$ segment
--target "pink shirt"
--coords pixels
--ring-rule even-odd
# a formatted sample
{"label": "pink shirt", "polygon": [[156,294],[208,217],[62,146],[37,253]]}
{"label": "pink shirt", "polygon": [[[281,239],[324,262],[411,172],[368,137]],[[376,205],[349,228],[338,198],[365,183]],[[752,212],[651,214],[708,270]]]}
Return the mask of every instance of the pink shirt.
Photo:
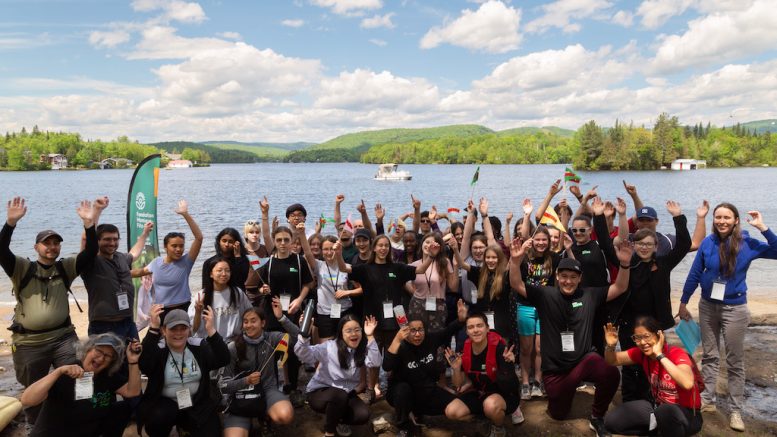
{"label": "pink shirt", "polygon": [[[419,299],[425,299],[428,297],[433,297],[437,299],[444,299],[445,296],[447,276],[441,277],[438,272],[438,265],[434,261],[425,273],[417,274],[414,283],[416,290],[413,296]],[[450,275],[453,271],[451,263],[448,261],[446,270]],[[415,266],[421,265],[423,261],[419,260],[409,264]]]}

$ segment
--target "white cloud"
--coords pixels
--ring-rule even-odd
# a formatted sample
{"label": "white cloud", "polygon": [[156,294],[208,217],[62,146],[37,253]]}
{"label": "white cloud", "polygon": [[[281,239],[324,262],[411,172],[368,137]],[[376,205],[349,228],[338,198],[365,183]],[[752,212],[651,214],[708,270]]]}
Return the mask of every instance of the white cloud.
{"label": "white cloud", "polygon": [[672,17],[684,13],[687,9],[693,5],[696,0],[644,0],[637,9],[636,15],[641,16],[641,24],[648,29],[654,29],[659,27]]}
{"label": "white cloud", "polygon": [[312,4],[320,7],[329,8],[336,14],[343,15],[361,15],[367,10],[373,10],[382,8],[383,5],[382,0],[309,0]]}
{"label": "white cloud", "polygon": [[369,42],[375,45],[380,47],[384,47],[388,45],[388,44],[385,40],[377,39],[369,39]]}
{"label": "white cloud", "polygon": [[187,2],[179,0],[133,0],[132,5],[133,9],[140,12],[149,12],[159,10],[164,11],[163,19],[171,20],[190,23],[199,23],[206,20],[207,18],[201,6],[197,3]]}
{"label": "white cloud", "polygon": [[461,16],[455,20],[442,27],[434,27],[427,32],[420,41],[420,47],[424,49],[430,49],[445,43],[466,48],[472,50],[494,53],[503,53],[514,50],[518,47],[521,41],[521,36],[518,30],[522,11],[507,6],[501,1],[490,0],[481,5],[476,12],[466,8],[461,12]]}
{"label": "white cloud", "polygon": [[94,31],[89,34],[89,43],[97,47],[112,48],[129,41],[130,39],[130,33],[126,30],[120,29],[109,31]]}
{"label": "white cloud", "polygon": [[712,14],[689,22],[687,31],[681,35],[666,36],[661,43],[651,64],[652,69],[658,72],[677,71],[689,67],[727,62],[735,59],[773,49],[777,44],[777,10],[771,1],[760,0],[755,2],[746,10]]}
{"label": "white cloud", "polygon": [[231,32],[227,31],[229,32],[221,32],[216,35],[226,39],[236,40],[240,40],[242,39],[241,35],[237,32]]}
{"label": "white cloud", "polygon": [[549,29],[554,27],[562,29],[566,33],[573,33],[579,31],[581,27],[576,23],[571,23],[571,19],[580,19],[592,16],[603,10],[612,7],[612,2],[605,0],[559,0],[542,6],[544,15],[528,23],[525,28],[526,32],[533,33],[542,33]]}
{"label": "white cloud", "polygon": [[12,50],[33,48],[50,45],[54,43],[54,41],[48,33],[44,33],[33,35],[26,33],[0,33],[0,50]]}
{"label": "white cloud", "polygon": [[301,19],[286,19],[281,21],[281,25],[288,27],[297,28],[302,27],[305,23],[305,21]]}
{"label": "white cloud", "polygon": [[612,17],[612,22],[616,24],[620,25],[624,27],[631,27],[633,23],[633,14],[630,12],[622,10],[616,12]]}
{"label": "white cloud", "polygon": [[360,27],[368,29],[384,27],[384,28],[393,29],[395,26],[392,21],[392,17],[396,14],[392,12],[384,15],[376,15],[372,17],[363,19],[360,24]]}
{"label": "white cloud", "polygon": [[424,79],[398,77],[387,71],[376,73],[369,70],[358,69],[352,72],[342,72],[338,77],[326,78],[321,81],[314,107],[324,109],[343,109],[359,111],[375,110],[379,108],[392,109],[414,113],[420,111],[434,109],[439,99],[439,93],[438,88]]}

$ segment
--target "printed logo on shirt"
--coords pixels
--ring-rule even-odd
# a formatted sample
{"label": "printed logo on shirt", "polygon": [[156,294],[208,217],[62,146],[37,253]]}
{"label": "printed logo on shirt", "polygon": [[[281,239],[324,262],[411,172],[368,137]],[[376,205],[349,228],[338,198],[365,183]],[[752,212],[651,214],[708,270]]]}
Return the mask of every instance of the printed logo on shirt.
{"label": "printed logo on shirt", "polygon": [[433,361],[434,359],[433,355],[431,353],[424,357],[422,358],[417,361],[412,361],[408,362],[407,367],[410,369],[414,369],[418,368],[422,364],[427,364]]}
{"label": "printed logo on shirt", "polygon": [[292,267],[290,267],[289,270],[291,273],[298,273],[298,270],[296,268]]}
{"label": "printed logo on shirt", "polygon": [[584,250],[580,253],[583,255],[590,255],[591,253],[591,251],[589,250]]}
{"label": "printed logo on shirt", "polygon": [[582,302],[573,302],[572,304],[572,308],[576,308],[584,306]]}
{"label": "printed logo on shirt", "polygon": [[111,397],[115,394],[107,391],[105,392],[101,392],[95,393],[91,399],[91,401],[93,408],[104,408],[110,406],[111,401]]}
{"label": "printed logo on shirt", "polygon": [[396,277],[396,276],[393,272],[389,272],[388,275],[389,278],[395,279]]}

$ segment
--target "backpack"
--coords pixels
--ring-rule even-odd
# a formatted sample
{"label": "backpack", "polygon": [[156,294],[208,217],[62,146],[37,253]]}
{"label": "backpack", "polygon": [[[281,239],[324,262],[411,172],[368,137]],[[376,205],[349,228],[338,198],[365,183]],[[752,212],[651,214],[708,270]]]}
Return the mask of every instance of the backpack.
{"label": "backpack", "polygon": [[[63,263],[62,259],[56,261],[54,271],[52,275],[47,277],[42,277],[37,275],[37,263],[31,260],[25,273],[20,282],[18,289],[15,290],[14,294],[16,297],[17,301],[21,306],[20,294],[34,278],[41,281],[47,283],[54,279],[61,277],[65,286],[67,293],[71,294],[80,312],[84,312],[71,289],[72,280],[68,276]],[[44,303],[48,298],[48,289],[47,287],[43,299]]]}

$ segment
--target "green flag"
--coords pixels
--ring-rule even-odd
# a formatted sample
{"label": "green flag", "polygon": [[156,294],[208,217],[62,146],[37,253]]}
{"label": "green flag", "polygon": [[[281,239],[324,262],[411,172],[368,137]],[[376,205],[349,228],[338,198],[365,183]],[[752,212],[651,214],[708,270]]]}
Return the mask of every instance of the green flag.
{"label": "green flag", "polygon": [[478,166],[475,173],[474,174],[470,185],[473,186],[478,182],[479,176],[479,166]]}
{"label": "green flag", "polygon": [[[133,261],[133,268],[143,267],[159,255],[157,229],[157,212],[158,182],[161,157],[158,153],[148,156],[141,161],[136,168],[130,183],[127,207],[127,242],[129,251],[143,231],[146,222],[152,222],[154,226],[146,241],[146,244],[140,256]],[[138,293],[141,282],[137,277],[134,281],[135,289],[135,294],[133,302],[133,317],[137,315]]]}

